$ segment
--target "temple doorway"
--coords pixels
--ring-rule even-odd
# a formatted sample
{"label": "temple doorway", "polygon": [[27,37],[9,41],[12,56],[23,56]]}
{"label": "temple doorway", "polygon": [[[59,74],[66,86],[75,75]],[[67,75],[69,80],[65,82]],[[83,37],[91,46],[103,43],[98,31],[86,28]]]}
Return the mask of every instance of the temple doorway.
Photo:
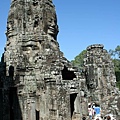
{"label": "temple doorway", "polygon": [[77,93],[72,93],[74,94],[70,94],[70,103],[71,115],[71,119],[73,117],[75,109],[75,101],[77,97]]}

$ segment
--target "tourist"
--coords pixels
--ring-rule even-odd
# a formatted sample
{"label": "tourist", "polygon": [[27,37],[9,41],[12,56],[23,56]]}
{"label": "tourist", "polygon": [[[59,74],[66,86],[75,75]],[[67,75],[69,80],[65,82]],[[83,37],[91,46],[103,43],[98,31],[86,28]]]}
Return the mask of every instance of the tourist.
{"label": "tourist", "polygon": [[95,115],[95,111],[92,105],[92,117],[93,119]]}
{"label": "tourist", "polygon": [[89,119],[92,120],[92,115],[93,111],[91,105],[92,104],[89,104],[88,109]]}
{"label": "tourist", "polygon": [[95,103],[95,108],[94,106],[95,114],[94,120],[99,120],[97,119],[102,120],[101,115],[101,109],[99,105]]}
{"label": "tourist", "polygon": [[99,105],[95,104],[94,111],[95,109],[95,116],[96,116],[100,117],[101,115],[101,109]]}

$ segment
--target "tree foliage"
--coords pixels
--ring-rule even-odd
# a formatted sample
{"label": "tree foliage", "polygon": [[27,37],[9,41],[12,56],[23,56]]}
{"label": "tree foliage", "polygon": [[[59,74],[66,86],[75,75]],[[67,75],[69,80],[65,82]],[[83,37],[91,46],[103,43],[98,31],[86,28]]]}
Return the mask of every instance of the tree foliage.
{"label": "tree foliage", "polygon": [[73,65],[74,66],[79,68],[79,70],[81,70],[83,66],[83,61],[87,51],[85,50],[83,50],[80,54],[75,57],[74,60],[71,61]]}
{"label": "tree foliage", "polygon": [[109,53],[113,59],[113,62],[115,67],[115,71],[116,79],[117,83],[116,84],[119,89],[120,89],[120,46],[119,45],[114,49],[116,50],[109,50]]}
{"label": "tree foliage", "polygon": [[111,50],[110,48],[109,53],[111,55],[113,59],[120,59],[120,45],[119,45],[114,49],[116,50]]}

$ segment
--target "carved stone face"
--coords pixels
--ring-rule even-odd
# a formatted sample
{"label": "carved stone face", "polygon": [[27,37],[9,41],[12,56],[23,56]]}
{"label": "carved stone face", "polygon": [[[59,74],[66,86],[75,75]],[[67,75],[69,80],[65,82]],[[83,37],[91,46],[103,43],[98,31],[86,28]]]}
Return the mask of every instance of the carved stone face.
{"label": "carved stone face", "polygon": [[56,39],[58,32],[58,28],[57,21],[55,16],[51,16],[53,17],[48,17],[48,22],[47,20],[48,28],[47,33],[51,36],[55,38],[53,39]]}
{"label": "carved stone face", "polygon": [[55,23],[53,19],[51,18],[49,18],[48,21],[48,34],[54,34],[56,24]]}
{"label": "carved stone face", "polygon": [[9,21],[7,24],[7,34],[8,36],[12,35],[14,22],[13,21]]}

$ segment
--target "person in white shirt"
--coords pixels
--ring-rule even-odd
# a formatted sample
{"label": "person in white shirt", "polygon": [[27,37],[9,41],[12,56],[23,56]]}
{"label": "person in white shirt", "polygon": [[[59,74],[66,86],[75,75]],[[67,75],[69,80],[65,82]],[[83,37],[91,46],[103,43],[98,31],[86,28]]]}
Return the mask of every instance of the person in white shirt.
{"label": "person in white shirt", "polygon": [[93,111],[91,105],[88,106],[89,119],[92,120]]}

